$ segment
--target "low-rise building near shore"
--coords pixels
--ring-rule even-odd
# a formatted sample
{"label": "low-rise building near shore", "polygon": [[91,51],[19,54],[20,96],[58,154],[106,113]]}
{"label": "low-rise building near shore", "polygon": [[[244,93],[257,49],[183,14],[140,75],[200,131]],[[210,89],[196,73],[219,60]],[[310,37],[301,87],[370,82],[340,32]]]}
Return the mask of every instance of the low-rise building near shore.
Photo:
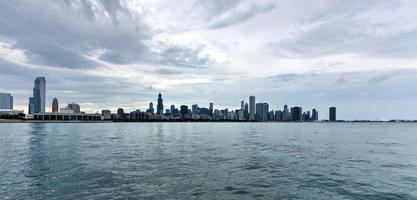
{"label": "low-rise building near shore", "polygon": [[25,119],[25,115],[23,110],[18,110],[4,109],[0,109],[0,119],[17,119],[21,120]]}
{"label": "low-rise building near shore", "polygon": [[30,120],[50,121],[102,121],[103,117],[99,114],[94,114],[76,113],[36,113],[28,115],[27,119]]}

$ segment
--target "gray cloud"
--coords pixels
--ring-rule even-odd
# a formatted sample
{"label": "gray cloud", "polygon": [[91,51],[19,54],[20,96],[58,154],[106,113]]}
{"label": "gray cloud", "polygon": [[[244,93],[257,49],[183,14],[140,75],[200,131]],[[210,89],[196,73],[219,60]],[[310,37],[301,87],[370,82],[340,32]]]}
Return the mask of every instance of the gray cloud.
{"label": "gray cloud", "polygon": [[223,16],[218,17],[217,19],[213,19],[211,25],[210,23],[210,28],[215,29],[219,29],[242,23],[250,19],[258,14],[269,12],[275,8],[275,4],[273,3],[269,3],[264,5],[254,4],[256,3],[249,5],[249,7],[245,8],[236,8],[232,10],[227,13],[223,13]]}
{"label": "gray cloud", "polygon": [[[156,1],[141,2],[138,8],[132,6],[129,0],[108,0],[104,1],[86,0],[42,1],[6,0],[0,2],[0,77],[0,90],[13,93],[17,101],[26,107],[35,76],[47,76],[48,101],[57,96],[61,103],[73,102],[85,103],[84,111],[91,112],[101,109],[123,107],[127,110],[143,108],[143,103],[155,101],[157,91],[162,90],[166,104],[188,104],[197,103],[203,105],[214,102],[216,107],[226,106],[233,108],[238,107],[239,101],[255,94],[259,101],[269,102],[272,108],[281,108],[283,104],[300,105],[308,109],[315,107],[325,111],[329,105],[340,106],[341,114],[346,113],[345,118],[356,117],[355,108],[366,118],[377,113],[377,108],[368,113],[369,105],[380,105],[384,108],[391,102],[414,102],[409,109],[415,108],[416,70],[394,70],[403,66],[410,68],[415,61],[417,44],[417,30],[416,15],[404,8],[404,1],[323,1],[319,3],[308,1],[282,1],[258,2],[243,0],[216,0],[212,1],[188,0],[173,2]],[[351,63],[347,58],[338,59],[331,56],[344,53],[360,55],[365,58],[372,58],[373,63],[361,63],[362,68],[348,68]],[[390,71],[377,71],[378,64],[384,64]],[[385,64],[385,57],[398,59],[398,65],[393,61]],[[264,54],[262,46],[274,55]],[[323,57],[332,57],[329,61]]]}
{"label": "gray cloud", "polygon": [[401,30],[395,30],[399,27],[393,28],[396,25],[390,20],[381,20],[375,21],[366,19],[374,18],[384,12],[396,12],[402,4],[398,1],[383,1],[377,4],[371,1],[341,1],[336,3],[324,13],[320,13],[312,17],[304,19],[298,23],[311,26],[311,27],[296,34],[291,38],[284,39],[278,42],[272,42],[266,45],[266,48],[271,50],[273,54],[280,57],[299,58],[305,58],[347,53],[373,57],[408,58],[415,57],[417,54],[413,49],[417,48],[417,39],[415,36],[417,33],[417,23],[412,28]]}

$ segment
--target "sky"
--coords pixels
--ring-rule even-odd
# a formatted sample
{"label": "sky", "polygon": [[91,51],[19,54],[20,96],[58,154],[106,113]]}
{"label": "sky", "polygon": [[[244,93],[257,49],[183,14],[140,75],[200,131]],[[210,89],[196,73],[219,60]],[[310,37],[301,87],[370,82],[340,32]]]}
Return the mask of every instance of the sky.
{"label": "sky", "polygon": [[47,81],[47,110],[51,110],[52,98],[57,97],[61,107],[73,102],[79,103],[84,112],[96,112],[105,109],[145,110],[150,102],[156,103],[158,91],[162,93],[166,109],[169,105],[196,104],[205,108],[212,101],[217,109],[230,108],[239,108],[241,99],[247,101],[250,95],[256,96],[256,101],[270,103],[270,109],[282,109],[284,104],[291,106],[302,106],[304,110],[318,109],[320,119],[327,119],[329,106],[337,106],[338,119],[417,119],[417,11],[417,1],[395,0],[264,0],[260,1],[246,0],[85,0],[1,0],[0,5],[0,92],[12,93],[16,109],[23,109],[27,112],[28,97],[32,95],[33,81],[37,76],[45,76]]}

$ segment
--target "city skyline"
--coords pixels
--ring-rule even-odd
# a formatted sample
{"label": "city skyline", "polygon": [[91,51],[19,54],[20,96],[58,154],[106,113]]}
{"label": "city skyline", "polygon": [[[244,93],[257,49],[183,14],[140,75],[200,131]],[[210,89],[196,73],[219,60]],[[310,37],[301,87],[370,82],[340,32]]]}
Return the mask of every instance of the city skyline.
{"label": "city skyline", "polygon": [[[0,2],[0,28],[0,92],[11,93],[14,99],[14,109],[27,111],[28,97],[33,95],[33,78],[38,77],[48,77],[48,90],[45,105],[51,105],[54,96],[62,103],[77,102],[87,112],[92,113],[107,107],[114,112],[120,107],[130,110],[148,107],[149,101],[153,101],[157,112],[157,101],[152,98],[160,90],[165,96],[164,105],[178,105],[207,104],[212,101],[220,108],[240,106],[240,100],[252,95],[256,96],[256,102],[268,102],[270,108],[280,108],[285,104],[317,109],[323,118],[329,106],[337,106],[338,118],[347,120],[362,119],[417,119],[417,92],[417,62],[415,49],[417,45],[417,15],[413,9],[417,6],[417,2],[396,0],[372,2],[355,1],[281,1],[269,0],[258,2],[244,0],[232,1],[129,1],[96,1],[42,2],[17,0]],[[400,105],[408,109],[400,109]]]}
{"label": "city skyline", "polygon": [[[26,119],[33,120],[76,120],[89,120],[96,121],[100,120],[123,121],[150,121],[154,120],[171,121],[182,121],[186,120],[201,121],[255,121],[259,122],[276,121],[312,122],[319,121],[318,112],[314,107],[311,111],[302,112],[302,107],[294,106],[289,111],[287,105],[284,105],[283,110],[270,108],[268,103],[256,103],[256,96],[249,96],[247,101],[243,100],[240,101],[240,107],[222,108],[216,108],[213,102],[210,102],[207,107],[192,104],[191,108],[187,105],[170,105],[168,109],[164,110],[164,103],[161,92],[158,92],[157,99],[157,109],[156,114],[151,100],[148,109],[142,110],[137,107],[133,110],[126,110],[120,106],[115,114],[110,110],[105,108],[101,110],[101,116],[99,110],[95,113],[87,113],[81,110],[80,105],[74,102],[68,104],[63,108],[59,108],[59,101],[57,97],[53,98],[51,106],[52,112],[46,111],[45,98],[47,86],[45,77],[36,77],[34,83],[33,92],[33,96],[29,98],[28,108],[29,112]],[[1,93],[0,104],[6,113],[5,118],[20,118],[23,112],[18,110],[13,110],[13,98],[11,94]],[[330,107],[329,121],[336,121],[336,107]]]}

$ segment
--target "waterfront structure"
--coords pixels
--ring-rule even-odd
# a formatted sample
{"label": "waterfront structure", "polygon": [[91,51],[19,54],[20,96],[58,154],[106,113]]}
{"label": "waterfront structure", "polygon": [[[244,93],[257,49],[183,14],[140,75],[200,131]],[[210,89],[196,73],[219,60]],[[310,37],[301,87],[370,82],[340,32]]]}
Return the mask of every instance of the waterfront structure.
{"label": "waterfront structure", "polygon": [[0,109],[4,109],[13,110],[13,96],[9,93],[0,93]]}
{"label": "waterfront structure", "polygon": [[263,122],[268,121],[269,105],[266,103],[257,103],[256,106],[256,113],[255,118],[257,121],[261,121]]}
{"label": "waterfront structure", "polygon": [[158,94],[157,107],[157,114],[159,115],[163,114],[163,101],[161,93]]}
{"label": "waterfront structure", "polygon": [[73,103],[70,104],[69,103],[67,107],[72,110],[73,110],[73,113],[81,113],[80,106],[80,105],[73,102]]}
{"label": "waterfront structure", "polygon": [[28,119],[44,121],[101,121],[103,117],[99,114],[95,114],[75,113],[64,113],[60,112],[62,113],[36,113],[28,115]]}
{"label": "waterfront structure", "polygon": [[37,77],[34,82],[33,95],[33,96],[29,98],[29,113],[38,113],[45,112],[46,92],[46,82],[45,77]]}
{"label": "waterfront structure", "polygon": [[255,120],[255,96],[250,96],[249,99],[249,120],[251,121]]}
{"label": "waterfront structure", "polygon": [[244,110],[244,105],[245,103],[243,99],[241,102],[241,104],[240,109]]}
{"label": "waterfront structure", "polygon": [[54,98],[52,104],[52,112],[58,112],[59,110],[59,104],[57,98]]}
{"label": "waterfront structure", "polygon": [[16,119],[21,120],[25,119],[25,115],[23,110],[19,110],[5,109],[0,109],[0,119],[7,119],[5,120],[14,119],[14,120]]}
{"label": "waterfront structure", "polygon": [[336,107],[330,107],[329,110],[329,121],[336,121]]}
{"label": "waterfront structure", "polygon": [[210,116],[214,115],[213,114],[213,110],[214,106],[213,103],[211,103],[209,104],[209,108]]}

